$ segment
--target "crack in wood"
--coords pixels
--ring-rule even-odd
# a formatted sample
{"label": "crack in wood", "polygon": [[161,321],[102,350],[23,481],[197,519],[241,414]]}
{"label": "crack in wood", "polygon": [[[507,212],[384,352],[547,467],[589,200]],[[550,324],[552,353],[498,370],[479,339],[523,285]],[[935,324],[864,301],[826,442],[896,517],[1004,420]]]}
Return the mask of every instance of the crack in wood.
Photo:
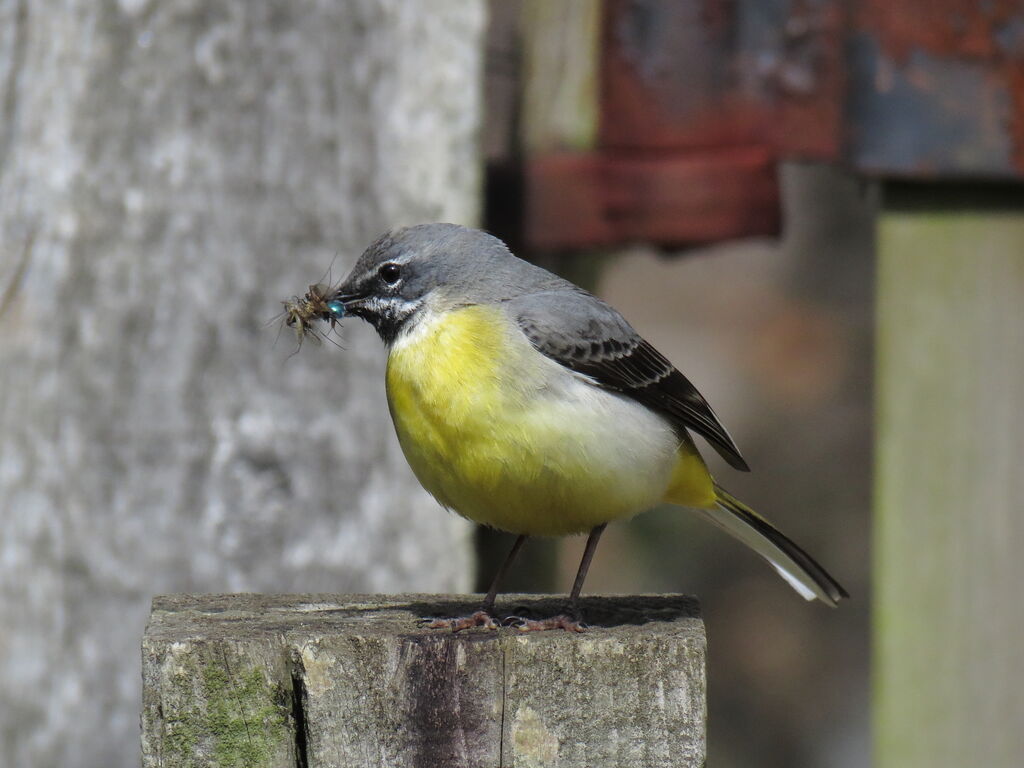
{"label": "crack in wood", "polygon": [[289,669],[291,681],[291,711],[294,733],[294,748],[296,768],[309,768],[309,743],[308,724],[305,710],[307,694],[305,682],[305,668],[298,650],[292,649],[289,655]]}
{"label": "crack in wood", "polygon": [[504,643],[501,645],[501,688],[500,686],[501,704],[499,734],[499,763],[498,768],[504,768],[505,764],[504,755],[505,718],[507,698],[507,662],[508,650]]}

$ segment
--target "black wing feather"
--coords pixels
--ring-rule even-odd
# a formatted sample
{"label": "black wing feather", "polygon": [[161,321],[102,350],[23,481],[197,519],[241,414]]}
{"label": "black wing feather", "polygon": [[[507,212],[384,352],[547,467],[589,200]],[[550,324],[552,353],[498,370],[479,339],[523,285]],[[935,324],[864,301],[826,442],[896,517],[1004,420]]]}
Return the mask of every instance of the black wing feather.
{"label": "black wing feather", "polygon": [[582,292],[535,294],[518,300],[513,308],[519,327],[537,350],[572,370],[590,377],[599,385],[626,395],[663,414],[679,429],[689,429],[703,436],[730,465],[739,470],[750,470],[731,437],[707,402],[690,381],[659,352],[639,335],[613,308],[594,297]]}

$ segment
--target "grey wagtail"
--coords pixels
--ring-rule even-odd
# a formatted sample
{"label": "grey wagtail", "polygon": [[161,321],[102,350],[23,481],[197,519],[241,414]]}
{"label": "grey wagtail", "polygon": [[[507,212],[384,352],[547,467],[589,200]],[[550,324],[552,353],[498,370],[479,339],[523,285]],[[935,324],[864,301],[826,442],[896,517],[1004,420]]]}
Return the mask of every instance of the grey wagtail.
{"label": "grey wagtail", "polygon": [[445,507],[479,523],[519,535],[478,612],[466,617],[432,621],[434,627],[496,626],[492,613],[500,580],[527,537],[590,533],[570,598],[576,616],[520,622],[522,629],[580,628],[576,603],[600,536],[609,522],[626,519],[665,502],[696,511],[757,552],[803,597],[833,606],[848,594],[818,563],[759,515],[725,491],[711,476],[690,434],[700,434],[734,469],[749,470],[737,447],[705,399],[682,373],[638,334],[614,308],[570,282],[514,256],[500,240],[484,232],[450,224],[424,224],[383,235],[361,255],[349,276],[328,296],[329,320],[353,314],[371,323],[388,348],[386,387],[388,404],[401,447],[419,482]]}

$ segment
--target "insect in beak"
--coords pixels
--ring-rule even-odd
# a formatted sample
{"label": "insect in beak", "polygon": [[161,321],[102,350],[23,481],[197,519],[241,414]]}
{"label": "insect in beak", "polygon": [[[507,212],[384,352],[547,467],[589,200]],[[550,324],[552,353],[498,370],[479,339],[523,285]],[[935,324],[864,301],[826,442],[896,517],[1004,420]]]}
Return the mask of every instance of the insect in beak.
{"label": "insect in beak", "polygon": [[331,330],[335,330],[337,323],[346,315],[344,303],[336,299],[328,300],[331,290],[329,286],[322,284],[312,284],[303,297],[294,296],[290,299],[282,302],[284,309],[284,325],[294,329],[300,347],[306,336],[309,336],[319,343],[322,339],[322,335],[313,324],[318,321],[330,322]]}

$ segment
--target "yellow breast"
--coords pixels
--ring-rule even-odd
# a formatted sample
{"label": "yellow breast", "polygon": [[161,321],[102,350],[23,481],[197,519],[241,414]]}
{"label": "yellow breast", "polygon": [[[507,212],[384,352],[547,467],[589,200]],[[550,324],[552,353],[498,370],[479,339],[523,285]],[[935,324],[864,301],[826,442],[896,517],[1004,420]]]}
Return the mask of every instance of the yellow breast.
{"label": "yellow breast", "polygon": [[662,501],[670,485],[679,488],[679,441],[665,421],[628,398],[595,387],[538,353],[497,307],[474,307],[429,315],[392,345],[387,366],[387,397],[401,446],[417,478],[442,504],[475,521],[517,533],[548,535],[584,532],[598,524],[633,515]]}

